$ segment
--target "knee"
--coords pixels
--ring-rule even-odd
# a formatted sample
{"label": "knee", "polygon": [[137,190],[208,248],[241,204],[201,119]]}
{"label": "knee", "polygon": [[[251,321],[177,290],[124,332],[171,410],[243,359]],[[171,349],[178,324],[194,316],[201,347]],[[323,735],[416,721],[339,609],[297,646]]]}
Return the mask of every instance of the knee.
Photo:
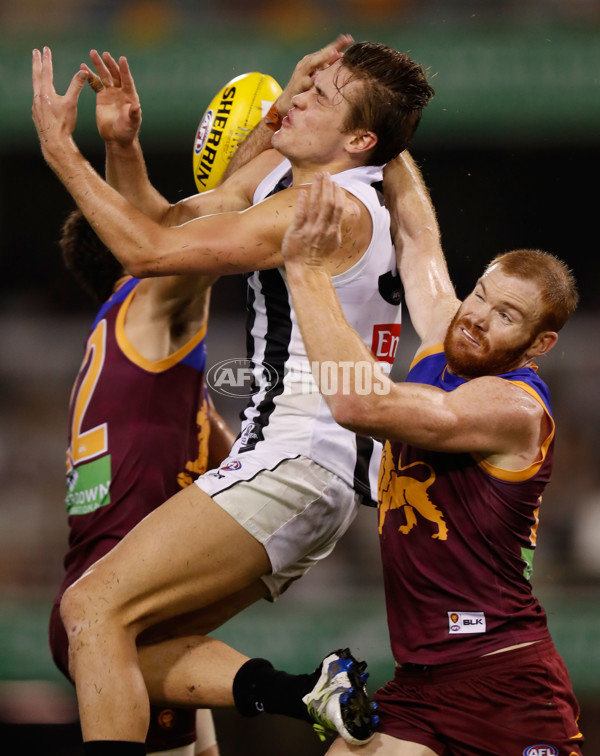
{"label": "knee", "polygon": [[120,615],[115,609],[115,602],[110,600],[106,592],[107,584],[92,574],[87,573],[65,590],[60,605],[60,615],[68,640],[68,665],[71,678],[75,680],[80,659],[88,659],[90,655],[97,655],[104,646],[104,642],[113,637],[120,628]]}
{"label": "knee", "polygon": [[89,622],[88,615],[90,608],[90,597],[88,592],[83,589],[79,582],[76,582],[67,589],[63,595],[60,604],[60,616],[70,644],[74,636],[78,635]]}
{"label": "knee", "polygon": [[114,613],[114,601],[109,601],[108,596],[104,594],[108,586],[106,581],[99,581],[93,573],[86,573],[64,592],[60,605],[60,615],[69,641],[69,645],[71,649],[76,638],[84,639],[90,633],[98,634],[105,631],[112,622]]}

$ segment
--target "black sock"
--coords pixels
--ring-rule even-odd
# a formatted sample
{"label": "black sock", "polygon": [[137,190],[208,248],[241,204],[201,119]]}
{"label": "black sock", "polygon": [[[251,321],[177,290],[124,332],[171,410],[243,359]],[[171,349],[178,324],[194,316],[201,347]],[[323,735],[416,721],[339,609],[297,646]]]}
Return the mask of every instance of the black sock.
{"label": "black sock", "polygon": [[83,747],[83,752],[85,756],[145,756],[146,752],[145,743],[116,740],[98,740],[84,742]]}
{"label": "black sock", "polygon": [[263,711],[270,713],[281,714],[306,721],[313,722],[301,698],[314,687],[319,676],[320,670],[310,674],[294,675],[274,669],[271,663],[265,659],[255,658],[249,660],[238,670],[233,683],[233,695],[237,710],[245,716],[255,716]]}

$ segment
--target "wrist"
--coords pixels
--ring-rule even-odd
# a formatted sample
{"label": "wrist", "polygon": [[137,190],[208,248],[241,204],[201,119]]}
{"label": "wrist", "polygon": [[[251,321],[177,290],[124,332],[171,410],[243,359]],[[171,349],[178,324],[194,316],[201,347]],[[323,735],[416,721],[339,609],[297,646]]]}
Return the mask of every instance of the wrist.
{"label": "wrist", "polygon": [[74,156],[80,155],[79,149],[71,136],[59,139],[53,138],[45,138],[41,135],[40,142],[43,155],[49,166],[53,168],[63,165],[71,161]]}
{"label": "wrist", "polygon": [[314,288],[320,280],[326,280],[330,278],[329,272],[324,265],[322,260],[308,257],[300,257],[285,261],[285,269],[288,280],[292,280],[299,285],[305,285],[310,288]]}
{"label": "wrist", "polygon": [[283,117],[280,112],[277,105],[277,101],[272,104],[268,112],[265,116],[263,120],[265,124],[270,130],[274,132],[278,131],[281,127]]}
{"label": "wrist", "polygon": [[135,137],[127,141],[105,140],[105,149],[106,153],[118,158],[125,159],[135,154],[140,150],[139,138]]}

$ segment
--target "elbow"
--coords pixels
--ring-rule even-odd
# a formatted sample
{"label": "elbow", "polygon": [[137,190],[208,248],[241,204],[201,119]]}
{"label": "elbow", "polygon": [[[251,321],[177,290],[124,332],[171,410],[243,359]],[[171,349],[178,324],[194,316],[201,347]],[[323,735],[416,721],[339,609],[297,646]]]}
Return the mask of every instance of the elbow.
{"label": "elbow", "polygon": [[126,265],[127,272],[132,276],[136,278],[141,278],[150,277],[157,274],[156,270],[151,265],[149,261],[136,261]]}
{"label": "elbow", "polygon": [[372,416],[364,397],[345,393],[336,393],[327,399],[332,416],[336,423],[350,431],[364,435],[371,435],[372,428],[368,418]]}

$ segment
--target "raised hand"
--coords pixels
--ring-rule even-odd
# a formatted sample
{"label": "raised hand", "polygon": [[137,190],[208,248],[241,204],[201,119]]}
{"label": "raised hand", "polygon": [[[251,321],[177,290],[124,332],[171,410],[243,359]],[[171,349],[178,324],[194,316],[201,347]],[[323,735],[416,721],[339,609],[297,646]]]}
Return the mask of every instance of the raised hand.
{"label": "raised hand", "polygon": [[316,52],[308,54],[299,61],[289,81],[276,103],[279,114],[283,117],[292,106],[292,98],[296,95],[310,89],[315,73],[335,63],[342,55],[344,49],[354,42],[351,35],[341,34],[331,43]]}
{"label": "raised hand", "polygon": [[88,72],[81,70],[74,75],[64,96],[58,95],[54,87],[52,55],[49,47],[44,47],[42,52],[37,49],[33,49],[32,64],[32,71],[33,95],[32,116],[40,141],[44,155],[47,159],[52,153],[71,140],[77,119],[77,107],[80,94],[88,78]]}
{"label": "raised hand", "polygon": [[80,68],[88,73],[91,86],[96,92],[96,120],[100,136],[107,142],[115,142],[122,146],[128,146],[136,139],[142,120],[142,114],[140,102],[126,57],[122,56],[116,61],[109,52],[105,52],[101,55],[95,50],[91,50],[90,57],[97,73],[84,63]]}
{"label": "raised hand", "polygon": [[[342,242],[342,219],[347,200],[344,190],[327,175],[319,173],[314,176],[309,195],[307,188],[299,192],[293,223],[288,228],[283,239],[282,250],[286,265],[294,262],[312,266],[319,266],[332,254],[338,250]],[[352,201],[348,201],[349,209],[353,206]]]}

